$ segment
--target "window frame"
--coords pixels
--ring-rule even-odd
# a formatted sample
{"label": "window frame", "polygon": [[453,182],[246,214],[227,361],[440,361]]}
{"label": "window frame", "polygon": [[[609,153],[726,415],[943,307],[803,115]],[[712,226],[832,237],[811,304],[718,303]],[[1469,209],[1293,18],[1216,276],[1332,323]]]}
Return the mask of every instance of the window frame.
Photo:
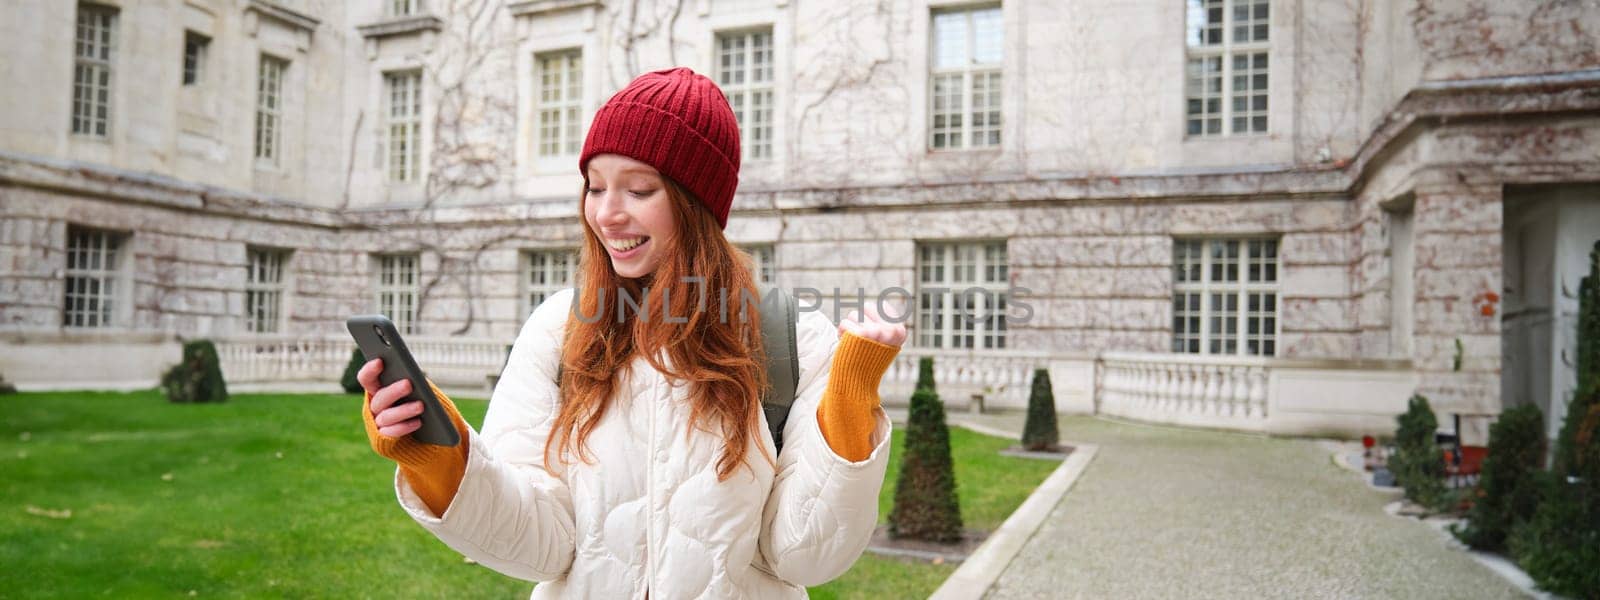
{"label": "window frame", "polygon": [[[726,96],[739,124],[742,159],[748,161],[768,161],[774,158],[775,146],[774,139],[776,115],[776,50],[774,28],[770,24],[715,32],[713,43],[713,78]],[[728,69],[735,58],[739,60],[737,68]],[[741,44],[737,49],[729,47],[735,40]],[[764,56],[766,63],[757,63],[757,56]],[[765,47],[758,47],[758,41],[765,41]]]}
{"label": "window frame", "polygon": [[385,181],[391,184],[412,184],[421,180],[423,164],[423,84],[422,69],[408,68],[385,71],[381,74],[383,101],[382,111],[383,127],[382,161]]}
{"label": "window frame", "polygon": [[[128,248],[131,235],[125,232],[68,224],[65,239],[61,317],[61,327],[72,329],[101,329],[119,326],[127,286],[122,283],[125,261],[121,253]],[[75,298],[82,300],[75,309],[73,302]],[[83,291],[92,286],[94,291]],[[80,240],[88,243],[74,244]]]}
{"label": "window frame", "polygon": [[[1270,235],[1224,237],[1173,237],[1169,321],[1172,334],[1169,350],[1174,353],[1216,356],[1258,357],[1275,357],[1280,355],[1282,335],[1283,293],[1282,236]],[[1249,332],[1252,319],[1271,320],[1270,329],[1259,327],[1256,333]],[[1225,250],[1229,243],[1237,244],[1237,256],[1230,262]],[[1199,262],[1187,260],[1190,252],[1179,247],[1199,248]],[[1219,313],[1231,313],[1233,331],[1227,331],[1227,323]],[[1259,267],[1262,280],[1251,281],[1251,267]],[[1235,281],[1226,280],[1229,266],[1237,267]],[[1253,295],[1263,300],[1254,311],[1249,307]],[[1224,248],[1222,262],[1216,262],[1214,248]],[[1252,244],[1260,244],[1261,257],[1252,256]],[[1197,270],[1198,280],[1187,274],[1190,268]],[[1223,280],[1213,279],[1220,266]],[[1222,308],[1214,306],[1218,297],[1223,299]],[[1271,308],[1265,307],[1265,299],[1270,294]],[[1231,312],[1227,300],[1231,298],[1233,302]],[[1251,350],[1251,343],[1256,343],[1256,351]],[[1224,334],[1217,336],[1217,328]],[[1180,319],[1193,319],[1192,323]]]}
{"label": "window frame", "polygon": [[[1010,262],[1009,241],[1005,239],[916,241],[915,249],[915,288],[911,330],[913,346],[920,348],[976,351],[1003,350],[1007,348],[1010,283]],[[980,302],[975,300],[964,318],[956,307],[957,293],[963,294],[973,288],[980,288],[988,294],[971,296],[986,299]],[[971,265],[972,281],[964,281],[958,271]],[[970,262],[952,254],[963,250],[974,250]],[[956,328],[958,319],[967,319],[966,328]],[[931,287],[945,288],[936,297],[932,292]],[[924,297],[937,298],[937,302],[925,301]],[[930,257],[935,252],[943,256]],[[997,299],[992,307],[990,299]]]}
{"label": "window frame", "polygon": [[[387,316],[402,334],[413,334],[417,332],[420,319],[418,312],[421,276],[421,256],[417,253],[377,253],[373,256],[373,299],[376,312]],[[409,281],[404,281],[402,276],[409,276]]]}
{"label": "window frame", "polygon": [[[1004,100],[1006,39],[1004,10],[1001,4],[979,4],[948,7],[935,7],[930,10],[928,33],[927,132],[926,149],[931,152],[995,151],[1001,149],[1004,142]],[[940,67],[939,19],[946,15],[964,15],[965,63],[958,67]],[[998,40],[995,44],[998,53],[993,62],[976,62],[979,34],[975,18],[978,14],[991,12],[996,20]],[[990,118],[981,128],[973,124],[979,112],[973,110],[981,82],[984,89],[982,96],[990,110],[981,113]],[[953,93],[940,94],[942,83],[953,77],[959,81],[959,90]],[[959,100],[959,108],[940,110],[941,100],[947,102],[953,98]],[[974,136],[982,133],[991,134],[984,144],[973,143]],[[960,124],[953,130],[949,124],[951,116],[960,117]],[[946,118],[944,127],[939,126],[940,116]],[[951,135],[960,137],[958,142],[951,143]]]}
{"label": "window frame", "polygon": [[[534,134],[534,156],[539,160],[570,158],[580,154],[584,138],[583,106],[584,78],[583,50],[580,46],[534,53],[534,72],[533,77],[532,118]],[[548,74],[558,75],[552,86]],[[552,125],[545,119],[553,114],[555,119]],[[562,61],[558,67],[551,68],[555,61]]]}
{"label": "window frame", "polygon": [[80,1],[76,7],[74,35],[73,73],[69,131],[75,136],[102,140],[109,139],[112,133],[112,107],[115,84],[115,61],[121,12],[116,7]]}
{"label": "window frame", "polygon": [[751,256],[754,269],[753,273],[756,284],[763,293],[767,289],[776,285],[777,281],[776,247],[775,243],[757,243],[755,244],[740,244],[739,248]]}
{"label": "window frame", "polygon": [[283,83],[290,66],[290,61],[267,53],[260,53],[258,62],[257,82],[257,98],[255,114],[254,159],[258,166],[277,166],[282,156],[283,105]]}
{"label": "window frame", "polygon": [[[532,248],[524,249],[519,252],[520,258],[519,279],[520,297],[524,310],[521,318],[525,318],[551,295],[564,289],[573,287],[577,276],[579,253],[577,248],[564,248]],[[561,269],[564,269],[565,279],[560,281],[552,281],[560,278]],[[542,277],[544,282],[535,282]]]}
{"label": "window frame", "polygon": [[390,17],[403,17],[416,15],[423,13],[423,0],[387,0],[384,2],[385,16]]}
{"label": "window frame", "polygon": [[[246,331],[258,334],[281,333],[287,312],[284,308],[287,286],[285,276],[291,261],[291,250],[253,246],[247,246],[247,266],[245,310]],[[262,275],[272,275],[263,280]]]}
{"label": "window frame", "polygon": [[[1184,13],[1185,56],[1183,78],[1184,99],[1183,130],[1185,139],[1217,139],[1235,137],[1266,136],[1272,133],[1271,105],[1271,53],[1272,34],[1270,0],[1187,0]],[[1198,25],[1193,19],[1210,8],[1209,3],[1219,4],[1223,19],[1213,27],[1209,19]],[[1215,28],[1219,40],[1213,44],[1196,38]],[[1237,20],[1236,10],[1243,5],[1250,18],[1241,25]],[[1236,39],[1240,27],[1249,28],[1249,41],[1240,42]],[[1219,110],[1212,113],[1203,103],[1216,99]],[[1204,88],[1213,76],[1218,86],[1214,93]],[[1206,120],[1217,119],[1218,131],[1210,132]],[[1245,100],[1243,117],[1236,115],[1238,100]],[[1215,67],[1197,67],[1200,61],[1217,60]],[[1244,90],[1235,89],[1238,77],[1246,77]],[[1244,131],[1237,130],[1236,119],[1247,119]],[[1197,101],[1202,103],[1200,113],[1191,112],[1191,104]],[[1244,59],[1245,74],[1239,74],[1239,59]],[[1199,132],[1191,132],[1191,124],[1199,121]],[[1265,14],[1258,16],[1255,9],[1265,5]],[[1257,97],[1261,99],[1261,108],[1251,106]],[[1255,119],[1261,119],[1260,130],[1255,127]],[[1201,78],[1198,90],[1195,85],[1198,73]],[[1259,88],[1255,85],[1257,76],[1261,78]],[[1261,65],[1254,64],[1259,56]]]}
{"label": "window frame", "polygon": [[193,87],[203,85],[207,69],[205,64],[209,53],[210,37],[191,30],[185,29],[184,35],[183,65],[181,82],[183,87]]}

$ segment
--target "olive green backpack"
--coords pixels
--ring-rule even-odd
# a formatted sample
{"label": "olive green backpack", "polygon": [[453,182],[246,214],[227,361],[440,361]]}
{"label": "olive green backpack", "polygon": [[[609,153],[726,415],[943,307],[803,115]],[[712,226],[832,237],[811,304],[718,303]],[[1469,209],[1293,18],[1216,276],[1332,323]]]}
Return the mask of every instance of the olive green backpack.
{"label": "olive green backpack", "polygon": [[[762,399],[762,408],[767,420],[776,451],[781,452],[783,441],[782,433],[798,386],[799,369],[797,351],[796,324],[798,309],[796,299],[782,288],[773,288],[761,295],[760,328],[763,346],[767,359],[767,378],[769,386]],[[558,365],[557,379],[558,385],[561,379],[561,369]]]}

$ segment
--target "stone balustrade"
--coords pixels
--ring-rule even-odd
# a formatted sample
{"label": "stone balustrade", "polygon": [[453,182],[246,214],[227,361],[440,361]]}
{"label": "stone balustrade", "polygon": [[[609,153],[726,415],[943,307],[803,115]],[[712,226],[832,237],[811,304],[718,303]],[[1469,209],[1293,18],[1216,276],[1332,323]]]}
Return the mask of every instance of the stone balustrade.
{"label": "stone balustrade", "polygon": [[1098,411],[1103,414],[1141,420],[1186,425],[1262,431],[1267,424],[1269,371],[1272,359],[1252,357],[1226,357],[1180,354],[1109,352],[1101,354],[1100,387]]}
{"label": "stone balustrade", "polygon": [[[228,382],[250,383],[319,381],[338,382],[355,348],[355,343],[346,336],[242,336],[215,340],[224,376]],[[486,339],[422,337],[406,337],[408,348],[430,378],[438,382],[472,385],[484,385],[487,376],[500,373],[507,354],[507,346],[502,341]]]}
{"label": "stone balustrade", "polygon": [[[921,357],[934,357],[934,376],[942,401],[953,410],[988,409],[1025,410],[1035,369],[1049,368],[1059,411],[1091,413],[1165,424],[1300,435],[1356,434],[1387,431],[1414,388],[1416,378],[1409,361],[1349,361],[1122,352],[1075,356],[1016,350],[987,351],[905,348],[894,360],[879,385],[885,405],[906,406],[914,388]],[[225,377],[230,383],[271,384],[305,382],[332,385],[339,380],[355,345],[345,336],[242,336],[215,339]],[[483,390],[502,369],[509,349],[503,340],[414,336],[406,340],[426,374],[441,385]]]}
{"label": "stone balustrade", "polygon": [[880,391],[886,404],[896,405],[908,403],[917,379],[920,359],[926,356],[934,357],[934,379],[942,401],[947,405],[964,406],[971,402],[973,395],[982,395],[988,407],[1026,408],[1034,369],[1046,367],[1050,357],[1049,353],[1011,350],[986,351],[904,348],[894,360],[881,382]]}

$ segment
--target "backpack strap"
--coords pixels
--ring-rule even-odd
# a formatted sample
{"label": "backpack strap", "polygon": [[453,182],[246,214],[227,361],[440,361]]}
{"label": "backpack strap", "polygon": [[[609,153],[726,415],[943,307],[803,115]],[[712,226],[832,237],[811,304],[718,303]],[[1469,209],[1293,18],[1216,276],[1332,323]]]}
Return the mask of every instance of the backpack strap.
{"label": "backpack strap", "polygon": [[767,379],[770,386],[762,399],[762,406],[770,429],[776,452],[782,452],[784,426],[795,397],[799,376],[796,327],[798,309],[796,299],[781,287],[774,287],[762,293],[760,312],[761,320],[760,326],[763,348],[766,355]]}
{"label": "backpack strap", "polygon": [[[781,452],[783,441],[782,433],[797,390],[799,377],[796,325],[798,311],[797,300],[782,287],[775,287],[763,293],[760,302],[762,345],[767,357],[766,365],[769,387],[762,399],[762,406],[775,447],[775,452]],[[558,361],[556,379],[558,390],[562,379],[563,365]]]}

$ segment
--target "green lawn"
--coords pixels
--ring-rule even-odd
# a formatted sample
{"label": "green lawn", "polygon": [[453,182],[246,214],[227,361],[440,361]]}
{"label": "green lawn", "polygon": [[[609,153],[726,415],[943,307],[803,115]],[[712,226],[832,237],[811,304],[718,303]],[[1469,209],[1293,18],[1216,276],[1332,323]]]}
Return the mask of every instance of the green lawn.
{"label": "green lawn", "polygon": [[[359,400],[348,396],[300,395],[237,395],[223,405],[172,405],[153,392],[117,393],[72,392],[0,395],[0,561],[0,596],[83,597],[87,596],[478,597],[525,598],[532,585],[468,563],[411,522],[393,502],[390,463],[370,452],[356,417]],[[1003,458],[994,453],[1012,442],[955,429],[951,431],[962,504],[969,527],[992,528],[998,525],[1056,465],[1048,462]],[[811,591],[816,598],[926,597],[954,567],[889,560],[867,555],[843,578]],[[480,423],[486,406],[484,401],[457,400],[469,423]],[[893,464],[879,505],[887,516],[895,472]],[[902,438],[895,436],[896,459]]]}

